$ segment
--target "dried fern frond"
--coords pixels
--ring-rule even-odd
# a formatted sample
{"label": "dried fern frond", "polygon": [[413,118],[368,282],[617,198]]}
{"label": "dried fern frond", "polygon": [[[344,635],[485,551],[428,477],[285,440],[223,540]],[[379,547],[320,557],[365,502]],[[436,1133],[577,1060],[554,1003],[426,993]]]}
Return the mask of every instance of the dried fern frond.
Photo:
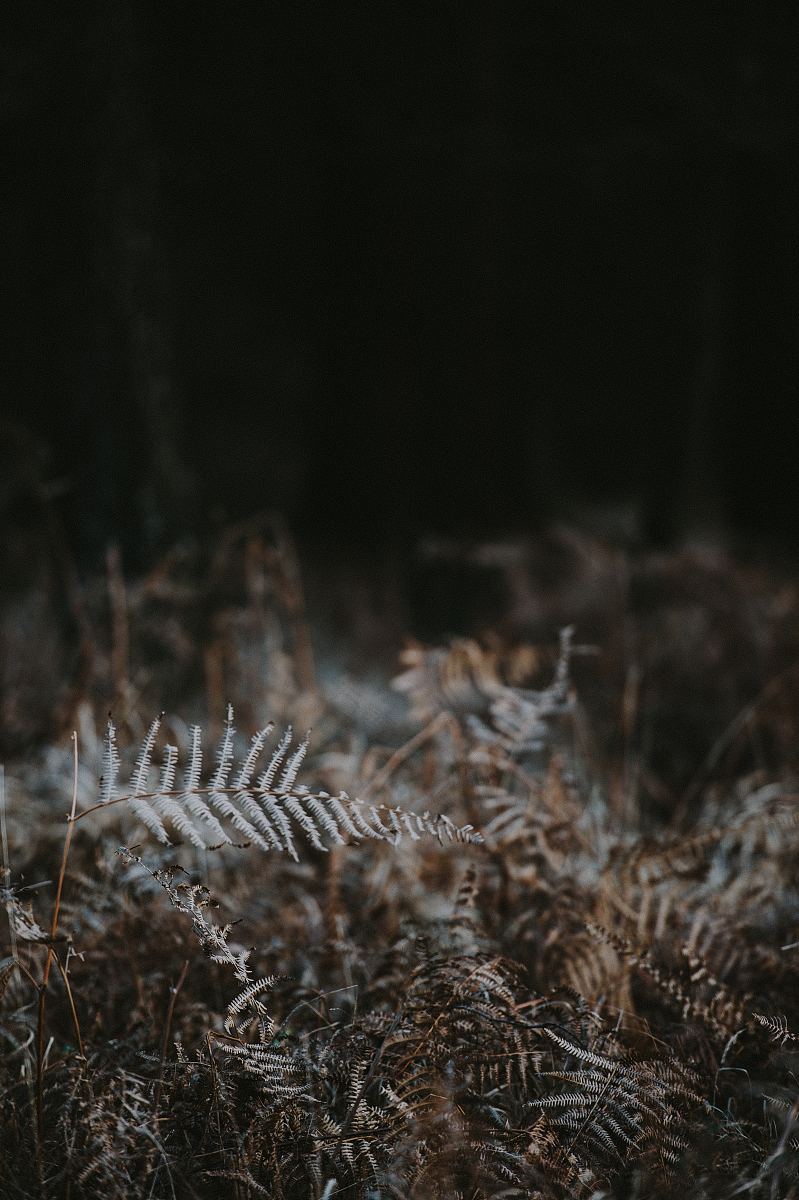
{"label": "dried fern frond", "polygon": [[509,682],[495,652],[485,649],[473,640],[455,639],[448,648],[425,649],[417,646],[407,648],[400,657],[405,670],[393,682],[394,688],[408,696],[413,716],[424,723],[442,711],[450,711],[470,718],[469,723],[486,733],[480,718],[490,716],[495,735],[517,750],[538,747],[547,740],[547,720],[569,708],[569,668],[572,655],[573,628],[567,627],[561,631],[559,654],[551,684],[541,690],[522,688]]}
{"label": "dried fern frond", "polygon": [[15,969],[18,966],[16,958],[11,955],[0,960],[0,999],[2,999],[9,985]]}
{"label": "dried fern frond", "polygon": [[566,1090],[544,1094],[529,1102],[535,1110],[543,1110],[548,1124],[567,1141],[567,1153],[575,1162],[612,1172],[621,1163],[637,1161],[656,1163],[667,1176],[687,1146],[689,1112],[703,1104],[690,1071],[676,1059],[653,1059],[639,1062],[622,1057],[613,1058],[578,1044],[547,1026],[542,1030],[553,1043],[567,1054],[566,1064],[575,1058],[580,1065],[540,1073],[539,1080],[553,1079],[566,1086]]}
{"label": "dried fern frond", "polygon": [[105,742],[104,766],[99,803],[77,815],[76,819],[125,801],[143,825],[163,844],[170,844],[168,826],[198,848],[209,849],[225,844],[254,844],[264,851],[285,852],[298,861],[295,837],[299,832],[316,850],[327,851],[329,843],[344,844],[370,839],[398,844],[406,834],[414,841],[426,834],[443,841],[480,844],[482,837],[471,825],[457,826],[445,814],[413,813],[396,806],[367,803],[342,792],[335,796],[323,791],[311,791],[296,780],[308,747],[308,736],[295,744],[291,728],[286,730],[253,783],[268,737],[274,727],[270,724],[254,735],[244,759],[236,770],[232,706],[228,706],[224,730],[216,755],[216,765],[208,781],[203,783],[203,756],[200,727],[191,727],[189,752],[181,787],[175,787],[178,753],[176,747],[167,744],[156,782],[153,758],[162,716],[152,723],[139,750],[129,788],[121,793],[118,786],[120,762],[114,723],[109,719]]}
{"label": "dried fern frond", "polygon": [[182,873],[182,867],[169,867],[154,871],[149,868],[138,855],[123,847],[116,852],[124,862],[140,865],[166,891],[172,905],[179,911],[189,916],[195,933],[211,961],[232,965],[237,980],[249,986],[251,981],[247,964],[251,951],[245,950],[234,952],[228,945],[227,941],[232,925],[218,926],[207,918],[205,911],[212,903],[210,893],[204,885],[183,883],[173,886],[173,880],[176,874]]}
{"label": "dried fern frond", "polygon": [[236,1020],[242,1013],[249,1010],[251,1014],[257,1015],[261,1021],[266,1032],[272,1037],[274,1030],[274,1025],[259,997],[273,988],[279,977],[274,975],[263,977],[248,984],[229,1004],[225,1021],[225,1029],[229,1034],[240,1033]]}
{"label": "dried fern frond", "polygon": [[5,868],[0,876],[3,880],[0,890],[0,901],[6,909],[10,928],[15,936],[21,940],[35,942],[45,942],[49,941],[49,935],[38,923],[33,915],[32,906],[23,904],[15,890],[9,883],[10,871]]}
{"label": "dried fern frond", "polygon": [[306,1074],[302,1060],[272,1047],[266,1042],[249,1043],[237,1041],[225,1043],[223,1048],[226,1055],[240,1063],[244,1071],[259,1078],[262,1088],[271,1099],[282,1100],[301,1097],[306,1090],[305,1078]]}
{"label": "dried fern frond", "polygon": [[756,1012],[752,1014],[757,1022],[767,1030],[772,1040],[783,1046],[790,1042],[799,1042],[799,1036],[793,1033],[788,1026],[787,1020],[784,1015],[768,1016]]}

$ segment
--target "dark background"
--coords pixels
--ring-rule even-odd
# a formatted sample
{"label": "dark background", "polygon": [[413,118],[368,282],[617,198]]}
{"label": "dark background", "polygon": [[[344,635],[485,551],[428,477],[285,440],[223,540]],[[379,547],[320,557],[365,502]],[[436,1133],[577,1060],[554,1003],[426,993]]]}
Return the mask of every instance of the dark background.
{"label": "dark background", "polygon": [[616,505],[634,513],[641,537],[661,544],[708,526],[746,541],[789,544],[797,532],[796,478],[797,280],[797,16],[786,6],[536,3],[392,5],[186,5],[140,0],[18,5],[2,36],[4,383],[2,521],[4,534],[28,520],[32,493],[57,515],[80,562],[90,563],[118,538],[128,564],[139,566],[174,538],[263,509],[282,510],[307,546],[379,550],[429,534],[514,534]]}

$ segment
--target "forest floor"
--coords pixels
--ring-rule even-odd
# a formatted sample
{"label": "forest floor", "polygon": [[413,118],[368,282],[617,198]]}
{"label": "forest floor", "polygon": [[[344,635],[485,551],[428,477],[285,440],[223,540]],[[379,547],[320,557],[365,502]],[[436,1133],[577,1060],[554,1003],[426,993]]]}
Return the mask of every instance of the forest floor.
{"label": "forest floor", "polygon": [[281,524],[245,522],[207,546],[178,546],[143,579],[127,579],[116,552],[95,580],[44,571],[31,592],[6,599],[0,689],[4,749],[0,947],[0,1195],[11,1198],[446,1198],[799,1197],[799,585],[788,570],[738,562],[720,548],[693,545],[671,553],[631,552],[562,528],[536,540],[423,546],[410,574],[390,563],[378,572],[302,562]]}

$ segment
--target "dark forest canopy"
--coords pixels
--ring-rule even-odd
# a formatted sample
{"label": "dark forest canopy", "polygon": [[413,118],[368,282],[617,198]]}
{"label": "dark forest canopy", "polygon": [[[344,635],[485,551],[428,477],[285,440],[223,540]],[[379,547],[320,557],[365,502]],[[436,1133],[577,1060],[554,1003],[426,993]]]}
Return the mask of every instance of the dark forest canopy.
{"label": "dark forest canopy", "polygon": [[526,4],[403,6],[195,6],[85,0],[16,9],[3,34],[4,84],[7,384],[8,415],[45,449],[40,477],[55,487],[71,535],[89,557],[116,535],[140,555],[214,514],[235,517],[266,507],[283,509],[304,537],[376,544],[425,532],[526,528],[580,504],[630,502],[640,508],[646,533],[665,539],[697,521],[718,520],[738,531],[795,533],[797,128],[796,15],[769,16],[750,7]]}

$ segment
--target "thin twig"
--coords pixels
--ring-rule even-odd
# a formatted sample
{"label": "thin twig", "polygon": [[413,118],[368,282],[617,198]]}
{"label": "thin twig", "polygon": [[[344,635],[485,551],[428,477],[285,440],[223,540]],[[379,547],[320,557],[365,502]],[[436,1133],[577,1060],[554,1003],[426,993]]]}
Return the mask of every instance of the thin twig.
{"label": "thin twig", "polygon": [[154,1098],[154,1111],[157,1117],[159,1108],[163,1082],[163,1076],[176,1003],[186,978],[191,960],[185,960],[176,984],[171,990],[170,1000],[167,1012],[162,1043],[159,1076]]}
{"label": "thin twig", "polygon": [[423,745],[432,739],[442,730],[458,724],[449,712],[441,712],[393,753],[384,765],[371,779],[367,780],[361,794],[361,799],[382,789],[397,769]]}
{"label": "thin twig", "polygon": [[55,961],[64,983],[69,1005],[75,1033],[78,1051],[81,1057],[85,1057],[84,1049],[77,1011],[67,969],[61,962],[57,954],[53,951]]}
{"label": "thin twig", "polygon": [[50,931],[50,943],[39,989],[37,1022],[36,1097],[37,1155],[39,1168],[41,1172],[41,1149],[43,1130],[43,1094],[44,1048],[46,1020],[46,995],[52,963],[55,956],[54,943],[57,936],[62,894],[77,805],[78,779],[78,738],[77,731],[72,732],[73,751],[73,778],[71,810],[67,822],[67,826],[60,870],[58,878]]}

